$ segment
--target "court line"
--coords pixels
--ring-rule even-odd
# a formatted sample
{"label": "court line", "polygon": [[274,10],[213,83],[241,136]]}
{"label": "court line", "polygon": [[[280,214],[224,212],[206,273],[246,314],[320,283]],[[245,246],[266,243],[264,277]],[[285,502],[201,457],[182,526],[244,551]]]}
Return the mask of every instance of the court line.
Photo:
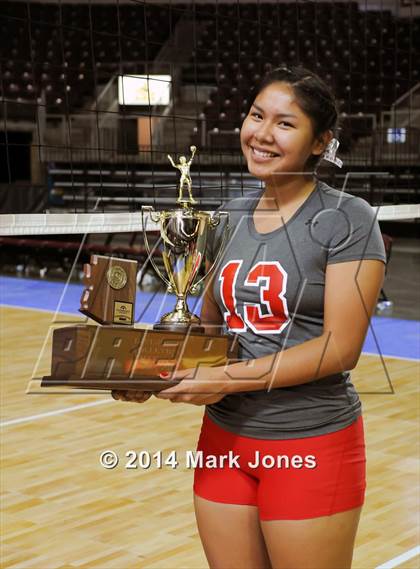
{"label": "court line", "polygon": [[95,406],[112,402],[116,400],[112,399],[103,400],[82,404],[73,406],[43,413],[35,415],[23,417],[2,422],[0,422],[0,428],[11,425],[38,420],[45,417],[57,415],[81,409]]}
{"label": "court line", "polygon": [[420,555],[420,546],[417,546],[404,553],[376,567],[375,569],[392,569],[400,565],[404,562],[409,560],[418,555]]}

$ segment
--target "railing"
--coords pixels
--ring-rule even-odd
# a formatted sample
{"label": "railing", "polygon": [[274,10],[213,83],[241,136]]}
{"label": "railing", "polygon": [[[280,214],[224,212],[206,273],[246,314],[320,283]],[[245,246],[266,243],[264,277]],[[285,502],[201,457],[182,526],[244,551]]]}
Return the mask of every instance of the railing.
{"label": "railing", "polygon": [[389,111],[383,111],[381,114],[381,128],[391,127],[395,129],[407,127],[420,127],[420,83],[418,83],[397,99],[391,106]]}
{"label": "railing", "polygon": [[381,114],[381,127],[384,128],[387,126],[395,128],[409,127],[411,126],[413,127],[420,126],[420,109],[410,108],[405,109],[401,109],[389,111],[383,111]]}
{"label": "railing", "polygon": [[[146,162],[167,163],[166,153],[170,150],[162,139],[154,133],[150,145],[140,147],[137,140],[137,121],[139,115],[110,113],[105,123],[99,123],[95,112],[72,115],[47,115],[48,123],[41,148],[42,161],[55,160],[129,162]],[[410,126],[398,127],[391,125],[376,126],[375,116],[346,116],[348,121],[353,121],[348,135],[350,145],[344,135],[338,153],[347,165],[370,165],[395,162],[407,164],[420,162],[420,128]],[[200,152],[200,161],[204,164],[237,163],[241,158],[238,129],[205,132],[205,119],[200,119],[202,141]],[[360,127],[356,126],[359,119],[366,123]],[[186,140],[179,143],[186,146],[191,142]],[[359,132],[359,139],[354,142],[354,136]],[[146,117],[156,116],[152,113]]]}
{"label": "railing", "polygon": [[391,111],[393,110],[397,110],[397,107],[401,107],[405,103],[406,99],[410,99],[409,100],[408,106],[413,107],[413,101],[412,103],[413,96],[416,92],[420,92],[420,83],[417,83],[409,90],[397,99],[391,106]]}

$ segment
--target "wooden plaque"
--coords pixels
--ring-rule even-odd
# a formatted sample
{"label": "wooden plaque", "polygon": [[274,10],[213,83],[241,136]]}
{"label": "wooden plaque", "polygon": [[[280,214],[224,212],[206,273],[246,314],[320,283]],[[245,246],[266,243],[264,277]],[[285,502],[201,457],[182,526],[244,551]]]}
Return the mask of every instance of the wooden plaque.
{"label": "wooden plaque", "polygon": [[164,380],[159,377],[160,372],[192,368],[199,366],[219,366],[238,361],[238,347],[237,336],[222,334],[215,328],[215,334],[194,333],[193,327],[189,333],[154,330],[146,327],[134,328],[115,326],[78,325],[55,329],[53,335],[53,351],[51,375],[42,378],[41,387],[56,386],[60,385],[103,390],[119,389],[126,390],[160,391],[180,382]]}
{"label": "wooden plaque", "polygon": [[133,325],[135,312],[136,287],[137,261],[97,255],[92,255],[89,264],[84,264],[84,281],[85,289],[81,298],[80,312],[88,316],[99,323],[104,324]]}

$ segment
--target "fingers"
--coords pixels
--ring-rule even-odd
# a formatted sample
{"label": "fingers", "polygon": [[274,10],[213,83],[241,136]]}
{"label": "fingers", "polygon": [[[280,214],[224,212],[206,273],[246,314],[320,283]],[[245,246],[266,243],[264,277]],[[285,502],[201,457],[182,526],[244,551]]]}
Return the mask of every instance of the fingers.
{"label": "fingers", "polygon": [[111,393],[112,398],[115,400],[123,400],[123,396],[124,392],[116,390],[112,390]]}
{"label": "fingers", "polygon": [[150,398],[152,393],[140,391],[134,391],[132,392],[128,392],[129,401],[132,401],[140,403],[144,402]]}
{"label": "fingers", "polygon": [[146,401],[151,397],[151,393],[147,392],[139,391],[129,391],[111,390],[111,396],[116,400],[141,403]]}
{"label": "fingers", "polygon": [[186,394],[182,393],[179,393],[176,388],[170,388],[162,390],[159,391],[154,393],[154,396],[159,399],[168,400],[171,402],[180,402],[184,396]]}
{"label": "fingers", "polygon": [[[153,395],[158,398],[162,399],[166,399],[172,402],[189,402],[191,394],[185,392],[184,390],[180,392],[177,390],[175,385],[175,387],[170,388],[156,392],[149,392],[130,390],[111,390],[111,396],[116,400],[141,403],[146,401]],[[162,373],[162,378],[165,377]]]}

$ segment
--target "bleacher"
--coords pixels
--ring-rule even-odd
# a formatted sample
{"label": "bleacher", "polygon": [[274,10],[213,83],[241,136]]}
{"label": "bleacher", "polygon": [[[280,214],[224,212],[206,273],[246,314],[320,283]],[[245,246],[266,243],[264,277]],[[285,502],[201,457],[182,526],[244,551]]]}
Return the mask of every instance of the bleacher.
{"label": "bleacher", "polygon": [[251,93],[252,88],[272,66],[300,63],[317,72],[331,85],[338,99],[341,112],[348,114],[374,114],[379,121],[381,113],[420,80],[420,20],[398,20],[387,10],[377,11],[361,10],[356,2],[342,3],[320,2],[294,3],[218,5],[213,16],[208,16],[189,65],[184,70],[184,81],[214,85],[214,89],[203,109],[201,118],[205,125],[209,145],[218,148],[231,146],[236,141],[229,132],[239,128],[250,102],[244,93]]}
{"label": "bleacher", "polygon": [[91,102],[95,95],[97,85],[106,82],[116,73],[144,73],[167,40],[171,30],[179,16],[179,11],[171,10],[165,5],[141,4],[55,4],[8,2],[2,1],[0,5],[0,44],[2,53],[1,62],[1,95],[10,101],[8,116],[27,116],[31,110],[34,116],[36,105],[45,105],[49,112],[70,112],[81,108],[87,102]]}
{"label": "bleacher", "polygon": [[[87,163],[73,164],[71,169],[66,163],[56,163],[49,169],[50,189],[49,207],[53,211],[68,209],[75,211],[91,211],[94,206],[111,211],[136,211],[140,209],[141,204],[151,204],[158,208],[175,207],[176,191],[176,174],[162,165],[153,169],[132,165],[128,170],[125,164],[109,164],[99,169],[97,164]],[[411,167],[407,166],[386,167],[374,172],[371,167],[361,167],[355,172],[353,168],[346,164],[339,170],[326,164],[320,168],[320,177],[333,186],[363,198],[373,205],[407,203],[420,203],[420,166]],[[203,168],[192,172],[194,195],[200,204],[200,209],[211,210],[219,206],[224,198],[228,196],[234,197],[258,188],[261,184],[244,169],[227,166],[214,171],[212,167]]]}
{"label": "bleacher", "polygon": [[118,73],[144,73],[166,42],[178,19],[185,14],[202,24],[190,62],[183,67],[183,83],[214,85],[214,90],[203,110],[208,129],[228,130],[239,126],[248,102],[244,96],[271,65],[301,63],[318,72],[332,85],[340,102],[342,111],[348,113],[379,113],[420,80],[418,64],[420,52],[420,21],[397,20],[389,11],[362,11],[356,2],[343,3],[323,2],[259,4],[212,4],[193,7],[181,4],[94,4],[90,5],[26,3],[2,1],[0,7],[2,96],[18,103],[44,104],[43,93],[48,110],[67,112],[81,107],[86,100],[94,97],[96,86]]}
{"label": "bleacher", "polygon": [[[84,264],[89,262],[92,255],[103,255],[122,258],[137,259],[141,267],[146,264],[148,254],[143,242],[142,234],[138,233],[126,234],[117,234],[113,233],[108,235],[96,234],[90,234],[86,236],[76,235],[59,235],[14,237],[0,236],[0,265],[4,272],[9,267],[18,267],[21,272],[26,274],[30,271],[37,270],[40,276],[45,277],[48,273],[63,275],[69,274],[74,263],[81,270]],[[155,249],[154,260],[159,266],[163,265],[160,251]],[[150,239],[153,244],[158,237],[157,233],[149,232]]]}
{"label": "bleacher", "polygon": [[[391,153],[383,143],[387,125],[382,130],[373,126],[397,99],[420,81],[420,19],[397,19],[389,10],[363,10],[357,2],[186,4],[168,3],[52,4],[1,1],[0,5],[1,93],[4,103],[1,110],[3,121],[23,120],[36,122],[40,108],[51,118],[46,127],[60,120],[64,131],[73,135],[45,146],[44,171],[45,209],[51,212],[138,211],[142,203],[174,204],[177,175],[167,162],[166,153],[186,152],[190,144],[198,145],[199,153],[192,172],[195,196],[203,209],[215,209],[225,197],[239,195],[260,185],[249,176],[239,151],[239,129],[248,107],[252,88],[271,66],[300,63],[317,72],[332,86],[338,98],[344,120],[338,155],[344,160],[344,169],[338,170],[324,165],[320,174],[327,183],[367,199],[372,205],[420,202],[420,168],[417,156],[420,143],[420,129],[408,129],[406,145],[391,145]],[[174,149],[159,148],[138,152],[135,124],[124,123],[124,135],[131,129],[135,135],[130,148],[120,142],[108,152],[95,151],[101,159],[93,160],[88,147],[92,138],[76,137],[77,128],[67,117],[80,118],[94,103],[100,87],[119,74],[152,72],[155,61],[164,50],[167,66],[180,69],[173,93],[178,98],[171,113],[190,105],[180,101],[182,90],[209,92],[208,100],[195,105],[185,138],[178,137]],[[55,254],[58,266],[62,259],[74,259],[78,246],[70,239],[32,239],[25,242],[2,241],[3,248],[12,258],[18,250],[24,260],[34,250],[42,265],[43,255]],[[138,247],[135,234],[123,238],[89,239],[81,250],[81,256],[86,258],[93,252],[120,255],[145,255]],[[176,52],[167,49],[177,24],[181,21],[189,22],[194,48],[186,61],[176,62]],[[89,124],[96,125],[96,114]]]}

